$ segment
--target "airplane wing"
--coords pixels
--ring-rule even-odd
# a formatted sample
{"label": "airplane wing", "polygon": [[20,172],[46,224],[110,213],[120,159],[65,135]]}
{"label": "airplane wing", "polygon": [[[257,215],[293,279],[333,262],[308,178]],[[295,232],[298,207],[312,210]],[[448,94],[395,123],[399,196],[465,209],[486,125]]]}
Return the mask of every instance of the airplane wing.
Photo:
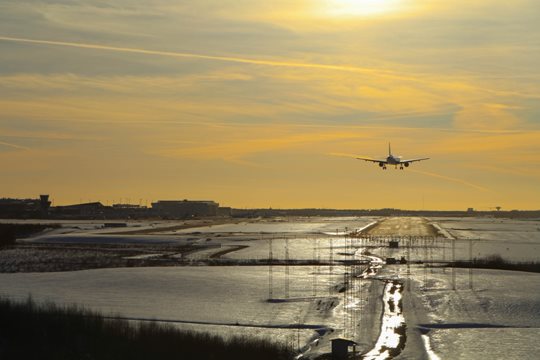
{"label": "airplane wing", "polygon": [[382,163],[387,164],[387,163],[386,159],[375,159],[364,157],[356,157],[356,159],[361,160],[373,162],[378,163]]}
{"label": "airplane wing", "polygon": [[425,160],[431,159],[429,158],[414,158],[416,159],[412,159],[400,160],[401,163],[406,163],[406,162],[408,163],[420,161]]}

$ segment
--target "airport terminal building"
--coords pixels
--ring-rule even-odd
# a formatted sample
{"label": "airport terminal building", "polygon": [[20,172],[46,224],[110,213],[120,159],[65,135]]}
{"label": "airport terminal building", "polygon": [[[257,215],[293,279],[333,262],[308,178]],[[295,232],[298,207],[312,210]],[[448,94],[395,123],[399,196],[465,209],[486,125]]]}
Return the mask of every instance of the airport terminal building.
{"label": "airport terminal building", "polygon": [[152,203],[152,209],[156,215],[162,218],[171,218],[169,219],[179,218],[200,217],[217,216],[218,212],[219,204],[213,201],[201,201],[179,200],[161,200],[156,202]]}
{"label": "airport terminal building", "polygon": [[45,218],[48,216],[51,205],[51,201],[49,201],[49,195],[40,195],[39,199],[24,199],[2,198],[0,200],[0,218]]}

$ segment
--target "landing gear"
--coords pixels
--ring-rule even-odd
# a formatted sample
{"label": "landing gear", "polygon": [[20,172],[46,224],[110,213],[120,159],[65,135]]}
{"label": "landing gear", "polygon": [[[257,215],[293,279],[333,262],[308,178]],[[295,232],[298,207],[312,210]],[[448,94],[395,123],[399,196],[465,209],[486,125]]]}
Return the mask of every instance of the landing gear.
{"label": "landing gear", "polygon": [[400,166],[400,170],[404,170],[404,167],[402,166]]}

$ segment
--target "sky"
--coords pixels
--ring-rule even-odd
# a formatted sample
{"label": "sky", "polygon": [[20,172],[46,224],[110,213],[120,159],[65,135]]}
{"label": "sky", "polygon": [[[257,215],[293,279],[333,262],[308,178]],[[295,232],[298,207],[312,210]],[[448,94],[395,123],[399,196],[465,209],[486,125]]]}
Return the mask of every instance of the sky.
{"label": "sky", "polygon": [[[148,204],[152,201],[170,199],[214,200],[225,206],[241,208],[390,208],[464,210],[470,207],[480,210],[540,209],[540,2],[536,0],[453,0],[233,0],[0,0],[0,197],[36,198],[40,194],[50,194],[54,205],[88,202]],[[406,158],[431,157],[402,171],[356,160],[355,156],[386,157],[390,141],[394,154]]]}

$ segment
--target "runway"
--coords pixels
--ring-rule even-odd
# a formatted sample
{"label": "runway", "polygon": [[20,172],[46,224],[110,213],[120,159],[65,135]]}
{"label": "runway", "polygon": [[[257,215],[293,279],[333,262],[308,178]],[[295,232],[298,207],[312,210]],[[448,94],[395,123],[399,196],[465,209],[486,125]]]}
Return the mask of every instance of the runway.
{"label": "runway", "polygon": [[436,236],[437,232],[436,230],[426,219],[418,217],[392,217],[383,220],[367,231],[367,235],[384,236]]}

